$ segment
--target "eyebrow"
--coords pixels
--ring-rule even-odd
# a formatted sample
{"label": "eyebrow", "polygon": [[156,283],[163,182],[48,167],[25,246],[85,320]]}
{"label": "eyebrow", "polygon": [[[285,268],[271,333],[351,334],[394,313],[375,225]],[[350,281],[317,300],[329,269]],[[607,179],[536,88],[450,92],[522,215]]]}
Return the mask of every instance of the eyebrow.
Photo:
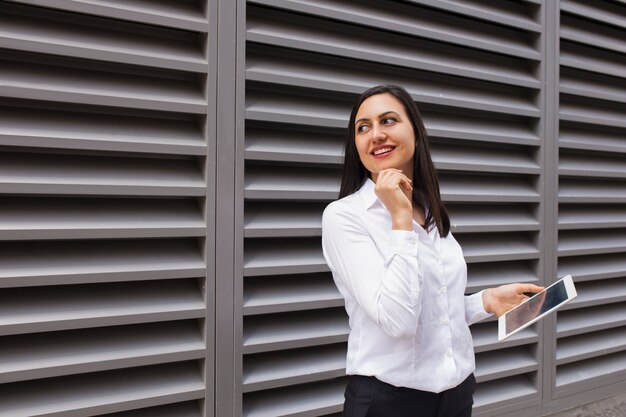
{"label": "eyebrow", "polygon": [[[379,116],[378,114],[378,118],[381,118],[389,114],[394,114],[398,116],[400,116],[397,112],[393,111],[387,111],[383,113],[382,112]],[[366,121],[370,119],[365,118],[361,118],[355,121],[355,125],[362,121]]]}

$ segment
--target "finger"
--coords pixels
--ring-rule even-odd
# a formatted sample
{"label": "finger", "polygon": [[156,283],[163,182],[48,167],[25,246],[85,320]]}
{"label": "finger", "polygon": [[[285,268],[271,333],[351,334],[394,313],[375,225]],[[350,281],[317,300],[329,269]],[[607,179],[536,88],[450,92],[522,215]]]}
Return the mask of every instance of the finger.
{"label": "finger", "polygon": [[400,185],[403,183],[411,184],[411,181],[403,174],[399,171],[394,169],[388,169],[380,172],[377,181],[381,185],[394,185],[392,186]]}
{"label": "finger", "polygon": [[546,288],[532,284],[518,284],[516,291],[521,294],[522,293],[537,293],[542,291]]}
{"label": "finger", "polygon": [[411,181],[404,173],[402,170],[394,168],[386,168],[388,169],[380,170],[382,171],[378,174],[393,172],[401,174],[410,181]]}
{"label": "finger", "polygon": [[405,178],[406,179],[403,179],[401,183],[406,191],[412,191],[413,188],[410,181],[409,180]]}

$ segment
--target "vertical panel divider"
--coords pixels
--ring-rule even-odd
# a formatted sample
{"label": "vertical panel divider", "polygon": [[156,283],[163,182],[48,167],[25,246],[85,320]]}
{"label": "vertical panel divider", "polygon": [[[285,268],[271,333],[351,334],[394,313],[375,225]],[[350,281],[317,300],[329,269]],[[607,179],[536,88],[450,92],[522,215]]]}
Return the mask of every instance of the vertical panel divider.
{"label": "vertical panel divider", "polygon": [[205,365],[203,371],[205,387],[205,398],[201,412],[203,417],[215,417],[215,409],[216,355],[216,326],[215,322],[216,310],[216,221],[217,151],[217,133],[216,129],[217,109],[217,0],[208,0],[205,4],[205,15],[207,19],[209,29],[206,41],[205,52],[208,61],[205,91],[207,102],[207,115],[203,126],[206,143],[206,152],[204,156],[206,169],[205,180],[207,185],[204,212],[204,216],[206,224],[206,233],[204,249],[204,256],[206,268],[204,291],[206,310],[206,317],[204,329],[205,353]]}
{"label": "vertical panel divider", "polygon": [[[558,216],[559,138],[559,57],[560,1],[546,1],[544,5],[544,46],[545,50],[544,61],[545,78],[544,91],[544,126],[545,130],[543,176],[543,225],[544,285],[548,285],[556,280],[558,257]],[[541,362],[544,373],[542,377],[543,385],[543,402],[544,406],[551,401],[554,391],[556,367],[556,315],[552,315],[543,320],[543,327],[540,336],[542,340],[541,346],[543,347]]]}
{"label": "vertical panel divider", "polygon": [[215,400],[215,417],[229,417],[241,415],[241,327],[241,293],[243,269],[243,234],[242,230],[243,186],[243,150],[236,148],[242,144],[244,112],[243,60],[245,36],[243,21],[246,3],[242,0],[217,0],[217,21],[216,140],[216,165],[215,268],[216,272],[215,291],[215,382],[214,386]]}

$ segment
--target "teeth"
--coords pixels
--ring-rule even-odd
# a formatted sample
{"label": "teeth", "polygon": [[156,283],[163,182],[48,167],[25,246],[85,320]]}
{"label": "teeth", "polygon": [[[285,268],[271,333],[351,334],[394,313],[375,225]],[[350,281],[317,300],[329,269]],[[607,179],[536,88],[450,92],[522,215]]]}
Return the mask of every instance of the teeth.
{"label": "teeth", "polygon": [[373,155],[378,155],[383,153],[391,151],[394,148],[388,147],[390,148],[384,148],[374,151]]}

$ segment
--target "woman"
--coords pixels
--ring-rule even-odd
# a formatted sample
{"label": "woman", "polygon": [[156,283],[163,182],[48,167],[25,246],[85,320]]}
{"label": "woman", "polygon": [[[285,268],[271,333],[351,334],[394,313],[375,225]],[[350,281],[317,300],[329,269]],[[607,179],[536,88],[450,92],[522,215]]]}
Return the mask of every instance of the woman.
{"label": "woman", "polygon": [[544,288],[529,284],[512,284],[486,290],[470,296],[464,296],[467,278],[466,266],[460,246],[451,234],[449,217],[440,196],[437,175],[429,153],[426,131],[416,105],[406,91],[399,86],[385,85],[369,89],[359,98],[350,115],[340,198],[324,210],[322,231],[323,251],[337,286],[344,298],[350,325],[346,371],[350,379],[345,393],[344,416],[443,417],[460,417],[471,416],[475,383],[473,372],[475,368],[472,338],[468,326],[493,314],[499,315],[526,299],[523,292],[538,292]]}

